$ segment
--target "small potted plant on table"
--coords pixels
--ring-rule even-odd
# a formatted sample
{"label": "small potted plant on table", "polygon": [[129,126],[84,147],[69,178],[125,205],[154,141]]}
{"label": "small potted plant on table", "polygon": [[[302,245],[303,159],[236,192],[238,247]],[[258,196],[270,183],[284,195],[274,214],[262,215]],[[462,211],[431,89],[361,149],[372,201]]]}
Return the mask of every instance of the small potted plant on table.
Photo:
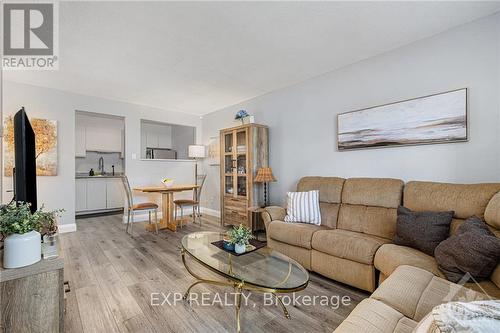
{"label": "small potted plant on table", "polygon": [[55,233],[54,228],[56,228],[55,222],[55,218],[59,211],[47,212],[42,211],[43,207],[34,213],[31,212],[29,203],[21,202],[14,202],[0,207],[0,233],[4,241],[3,264],[4,268],[15,268],[27,266],[35,263],[41,260],[41,250],[42,246],[41,241],[42,237],[40,231],[46,229],[48,233]]}
{"label": "small potted plant on table", "polygon": [[38,231],[40,226],[38,219],[34,218],[30,210],[30,204],[21,202],[13,202],[0,208],[0,233],[2,234],[4,243],[3,264],[5,268],[16,268],[31,265],[41,260],[41,236]]}
{"label": "small potted plant on table", "polygon": [[234,251],[238,254],[242,254],[246,251],[246,247],[249,243],[250,240],[254,238],[251,229],[241,224],[228,231],[229,240],[235,247]]}
{"label": "small potted plant on table", "polygon": [[46,212],[43,211],[43,205],[39,210],[35,212],[34,216],[38,221],[43,239],[42,252],[44,260],[46,259],[58,256],[57,241],[57,233],[58,229],[57,222],[57,218],[64,211],[63,209]]}

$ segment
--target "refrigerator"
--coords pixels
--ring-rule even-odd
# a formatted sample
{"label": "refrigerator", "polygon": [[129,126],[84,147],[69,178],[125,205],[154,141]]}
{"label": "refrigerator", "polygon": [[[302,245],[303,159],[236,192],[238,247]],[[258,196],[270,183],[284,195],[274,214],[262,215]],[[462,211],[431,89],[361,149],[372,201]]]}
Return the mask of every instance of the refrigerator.
{"label": "refrigerator", "polygon": [[177,151],[172,149],[162,148],[146,148],[146,158],[149,159],[177,159]]}

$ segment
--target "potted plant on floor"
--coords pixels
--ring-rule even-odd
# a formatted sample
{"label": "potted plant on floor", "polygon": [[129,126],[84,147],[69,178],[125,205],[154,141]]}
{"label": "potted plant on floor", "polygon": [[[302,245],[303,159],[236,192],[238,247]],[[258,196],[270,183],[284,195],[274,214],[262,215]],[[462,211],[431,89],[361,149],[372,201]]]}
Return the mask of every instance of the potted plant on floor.
{"label": "potted plant on floor", "polygon": [[250,229],[242,224],[228,231],[229,241],[236,246],[234,251],[238,254],[244,253],[246,251],[246,247],[249,243],[250,240],[254,238],[251,229]]}
{"label": "potted plant on floor", "polygon": [[21,202],[13,202],[0,208],[0,233],[2,234],[4,243],[3,264],[4,268],[16,268],[31,265],[41,260],[41,236],[38,231],[40,227],[38,219],[34,218],[30,210],[30,204]]}

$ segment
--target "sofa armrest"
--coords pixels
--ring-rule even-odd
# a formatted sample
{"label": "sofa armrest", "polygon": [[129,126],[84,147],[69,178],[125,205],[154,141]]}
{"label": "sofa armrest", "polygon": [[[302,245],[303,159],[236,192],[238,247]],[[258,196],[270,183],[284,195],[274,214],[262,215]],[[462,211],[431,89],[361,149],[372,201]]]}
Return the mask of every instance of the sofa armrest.
{"label": "sofa armrest", "polygon": [[266,232],[267,235],[268,233],[268,227],[271,222],[277,220],[284,220],[284,219],[286,215],[286,211],[287,210],[282,207],[276,206],[270,206],[266,207],[264,212],[261,213],[262,219],[264,223]]}

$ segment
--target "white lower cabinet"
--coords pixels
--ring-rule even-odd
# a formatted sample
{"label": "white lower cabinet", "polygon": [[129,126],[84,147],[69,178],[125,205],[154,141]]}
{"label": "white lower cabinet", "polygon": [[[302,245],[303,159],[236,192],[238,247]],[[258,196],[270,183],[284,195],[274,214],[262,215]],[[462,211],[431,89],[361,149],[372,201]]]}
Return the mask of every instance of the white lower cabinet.
{"label": "white lower cabinet", "polygon": [[124,186],[122,180],[119,178],[110,178],[106,180],[106,201],[107,209],[113,209],[120,208],[124,206]]}
{"label": "white lower cabinet", "polygon": [[87,179],[76,179],[76,203],[75,208],[77,212],[86,210],[87,208]]}
{"label": "white lower cabinet", "polygon": [[87,185],[87,210],[102,210],[107,208],[106,203],[106,179],[93,179],[89,178]]}
{"label": "white lower cabinet", "polygon": [[119,178],[84,178],[80,179],[76,179],[76,212],[81,213],[108,210],[122,208],[124,205],[124,192],[122,180]]}

